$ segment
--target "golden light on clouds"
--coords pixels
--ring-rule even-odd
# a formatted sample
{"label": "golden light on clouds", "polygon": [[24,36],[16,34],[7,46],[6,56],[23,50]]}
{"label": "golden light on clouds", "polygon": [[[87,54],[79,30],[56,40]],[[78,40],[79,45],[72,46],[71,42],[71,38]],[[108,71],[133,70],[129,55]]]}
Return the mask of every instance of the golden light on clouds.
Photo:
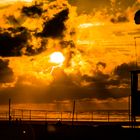
{"label": "golden light on clouds", "polygon": [[60,52],[55,52],[51,54],[50,57],[50,62],[58,64],[62,64],[65,60],[65,59],[64,55]]}
{"label": "golden light on clouds", "polygon": [[0,3],[0,4],[4,4],[17,2],[25,2],[30,3],[34,1],[35,0],[1,0]]}
{"label": "golden light on clouds", "polygon": [[32,2],[34,0],[23,0],[26,2]]}
{"label": "golden light on clouds", "polygon": [[[105,99],[114,98],[114,99],[127,97],[129,89],[129,75],[123,76],[127,73],[126,71],[133,67],[131,62],[135,61],[134,37],[140,34],[140,27],[135,25],[133,20],[134,11],[138,10],[135,5],[128,8],[123,12],[117,12],[117,6],[116,9],[116,13],[111,13],[109,9],[106,8],[102,10],[100,9],[94,10],[90,13],[77,13],[78,6],[71,6],[67,0],[59,0],[51,2],[46,0],[44,3],[40,0],[41,4],[40,5],[38,0],[36,5],[32,0],[18,0],[22,2],[16,3],[0,9],[0,19],[1,23],[0,28],[0,71],[0,83],[4,89],[4,90],[13,88],[11,94],[8,90],[8,94],[21,96],[20,92],[22,88],[24,88],[23,93],[30,95],[31,94],[31,99],[35,97],[32,95],[36,94],[36,100],[42,102],[46,102],[45,98],[49,102],[56,100],[72,100],[76,97],[78,99]],[[116,0],[109,0],[114,4]],[[137,47],[140,43],[137,38]],[[139,50],[137,50],[139,59],[140,57]],[[22,1],[31,2],[32,3],[23,3]],[[34,91],[35,86],[38,89]],[[34,88],[30,88],[33,84]],[[9,0],[5,0],[6,3]],[[14,77],[15,81],[12,78]]]}
{"label": "golden light on clouds", "polygon": [[95,26],[95,27],[98,26],[103,26],[105,24],[101,22],[94,22],[92,23],[84,23],[79,25],[79,28],[89,28]]}

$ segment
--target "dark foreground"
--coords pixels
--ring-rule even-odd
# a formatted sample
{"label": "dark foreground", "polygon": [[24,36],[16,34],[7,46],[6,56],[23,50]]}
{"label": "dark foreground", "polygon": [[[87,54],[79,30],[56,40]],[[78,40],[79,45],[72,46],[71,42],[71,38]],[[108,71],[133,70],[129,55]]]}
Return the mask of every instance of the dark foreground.
{"label": "dark foreground", "polygon": [[140,135],[140,129],[138,128],[122,128],[121,126],[117,125],[109,125],[111,124],[105,125],[92,126],[86,125],[73,125],[63,124],[59,122],[57,123],[46,123],[48,122],[43,123],[35,122],[37,123],[25,122],[15,122],[17,121],[9,123],[10,122],[0,122],[0,140],[69,140],[67,139],[74,140],[74,139],[81,140],[86,140],[90,139],[97,140],[112,140],[131,139],[136,140],[134,139],[139,139]]}

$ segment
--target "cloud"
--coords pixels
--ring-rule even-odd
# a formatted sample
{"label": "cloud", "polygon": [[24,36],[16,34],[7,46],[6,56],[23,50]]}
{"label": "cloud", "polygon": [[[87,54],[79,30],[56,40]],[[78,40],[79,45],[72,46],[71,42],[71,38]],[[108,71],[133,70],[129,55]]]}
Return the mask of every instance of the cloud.
{"label": "cloud", "polygon": [[9,66],[9,60],[4,60],[0,59],[0,83],[8,83],[13,82],[14,78],[14,74],[11,68],[9,68],[8,64]]}
{"label": "cloud", "polygon": [[[34,78],[34,83],[33,85],[29,84],[29,80],[24,78],[26,76],[21,77],[17,82],[14,87],[4,88],[5,89],[0,89],[0,93],[4,93],[0,95],[0,99],[2,99],[1,104],[5,104],[10,96],[14,103],[51,103],[55,101],[62,101],[67,100],[71,101],[76,100],[93,99],[102,100],[107,100],[111,98],[113,99],[122,98],[127,96],[126,89],[119,89],[115,88],[115,95],[113,89],[108,89],[109,82],[109,75],[103,73],[98,71],[95,75],[96,76],[91,77],[86,75],[80,78],[83,78],[79,81],[81,82],[81,80],[85,80],[91,84],[87,86],[82,86],[75,83],[75,79],[70,75],[68,76],[63,70],[58,68],[53,73],[54,80],[47,86],[41,82],[37,82]],[[78,77],[80,76],[79,74]]]}
{"label": "cloud", "polygon": [[91,13],[91,12],[103,9],[109,6],[111,5],[109,4],[111,4],[109,0],[99,0],[95,2],[94,2],[91,0],[75,0],[77,1],[68,0],[71,5],[73,5],[77,7],[77,11],[79,14],[84,13]]}
{"label": "cloud", "polygon": [[[131,71],[136,69],[136,63],[134,62],[128,62],[130,63],[125,63],[121,64],[114,69],[114,74],[116,75],[121,79],[130,79],[130,73]],[[140,69],[139,65],[137,68]]]}
{"label": "cloud", "polygon": [[9,15],[11,16],[6,17],[8,22],[9,22],[9,24],[16,26],[20,26],[20,22],[16,19],[14,15]]}
{"label": "cloud", "polygon": [[115,98],[115,97],[109,90],[107,86],[108,85],[108,81],[110,76],[107,74],[103,74],[100,70],[96,70],[98,71],[94,74],[95,75],[91,77],[91,76],[84,75],[82,78],[82,80],[89,82],[90,82],[89,89],[90,87],[93,91],[93,94],[97,95],[95,97],[98,99],[104,99],[111,98]]}
{"label": "cloud", "polygon": [[70,47],[71,48],[75,48],[75,45],[73,40],[65,41],[66,40],[61,40],[60,43],[61,47],[64,48]]}
{"label": "cloud", "polygon": [[[40,36],[36,37],[38,36],[33,35],[31,39],[29,40],[27,45],[25,47],[25,52],[22,53],[25,55],[32,56],[37,55],[47,50],[47,43],[48,43],[47,39],[39,37]],[[34,43],[35,41],[35,45]]]}
{"label": "cloud", "polygon": [[[97,95],[93,97],[100,99],[105,99],[112,98],[116,99],[118,98],[127,97],[130,93],[130,79],[131,79],[130,75],[130,71],[135,70],[136,65],[135,64],[134,62],[129,62],[131,63],[123,63],[115,67],[112,73],[113,74],[105,74],[99,70],[96,71],[93,76],[84,75],[82,78],[83,81],[89,82],[89,85],[87,87],[92,89],[93,90],[93,94]],[[140,68],[139,66],[138,68]]]}
{"label": "cloud", "polygon": [[[128,69],[134,66],[133,64],[122,64],[115,68],[114,71],[113,76],[110,74],[106,74],[101,71],[97,68],[96,73],[94,70],[94,74],[93,76],[83,75],[85,76],[77,75],[80,79],[79,78],[79,82],[85,81],[89,83],[91,83],[86,86],[84,86],[76,83],[76,76],[72,75],[67,75],[64,71],[63,69],[59,68],[55,69],[52,74],[53,74],[53,81],[47,86],[40,81],[37,82],[35,79],[30,79],[29,74],[25,80],[25,76],[18,80],[14,87],[4,88],[5,89],[0,89],[0,93],[4,94],[0,94],[1,104],[6,104],[8,100],[10,97],[15,104],[20,103],[37,103],[42,104],[47,103],[62,102],[66,100],[70,101],[77,100],[92,100],[92,99],[104,102],[105,101],[115,100],[120,100],[127,97],[130,93],[130,88],[128,87],[121,87],[122,83],[121,80],[125,79],[129,80],[129,75],[125,76],[124,75],[124,79],[118,76],[123,74],[127,72],[126,66]],[[91,104],[96,104],[96,108],[99,105],[97,101],[95,101]],[[29,79],[34,83],[33,85],[29,84]],[[102,66],[106,65],[102,62],[98,62],[104,65]],[[113,77],[117,77],[116,76],[118,77],[113,79]],[[120,73],[121,71],[123,73],[121,74]],[[84,106],[83,109],[85,109]]]}
{"label": "cloud", "polygon": [[9,28],[0,32],[0,56],[6,57],[9,56],[20,56],[22,55],[22,51],[21,51],[23,47],[27,44],[28,39],[30,35],[27,29],[23,27],[18,27],[20,28]]}
{"label": "cloud", "polygon": [[[129,83],[130,84],[129,74],[127,70],[133,68],[134,64],[124,63],[132,60],[132,51],[133,39],[130,39],[130,35],[131,31],[139,31],[133,26],[131,26],[131,22],[129,17],[129,13],[133,14],[134,9],[130,7],[130,11],[120,13],[118,9],[115,10],[116,14],[112,16],[109,9],[107,9],[105,3],[109,4],[109,0],[101,0],[96,3],[90,0],[89,3],[85,0],[85,3],[92,4],[89,10],[93,14],[86,12],[89,14],[78,14],[75,12],[76,8],[72,9],[70,5],[56,1],[43,5],[24,6],[13,13],[4,16],[6,24],[6,26],[1,27],[0,36],[0,56],[7,57],[11,56],[9,60],[10,67],[18,79],[14,87],[0,88],[0,99],[1,103],[6,103],[9,97],[11,97],[14,103],[41,103],[62,102],[66,100],[70,101],[77,100],[90,100],[94,99],[95,102],[100,101],[105,102],[103,101],[120,100],[123,98],[127,98],[130,91]],[[55,68],[51,76],[50,71],[54,65],[49,63],[49,55],[56,50],[62,52],[65,57],[64,65],[60,68]],[[101,10],[92,11],[98,3]],[[80,25],[87,25],[86,28],[78,28]],[[116,1],[111,0],[114,7],[115,8]],[[19,56],[14,59],[13,56]],[[104,5],[100,5],[101,2]],[[11,11],[13,11],[10,7]],[[77,42],[81,42],[81,44]]]}
{"label": "cloud", "polygon": [[102,62],[98,62],[97,65],[97,67],[102,66],[104,69],[106,67],[106,63]]}
{"label": "cloud", "polygon": [[63,32],[66,28],[64,23],[66,19],[67,20],[68,19],[69,9],[67,8],[61,11],[55,15],[54,16],[53,18],[48,21],[48,20],[44,22],[44,27],[42,33],[40,33],[41,36],[46,37],[51,37],[55,38],[57,37],[61,37],[63,36]]}
{"label": "cloud", "polygon": [[119,15],[116,17],[114,17],[109,20],[113,23],[120,23],[129,22],[129,20],[127,16],[123,15]]}
{"label": "cloud", "polygon": [[27,16],[27,17],[36,18],[42,15],[43,11],[43,10],[40,5],[34,5],[27,7],[28,6],[24,6],[21,11],[21,12]]}
{"label": "cloud", "polygon": [[[67,30],[67,26],[65,25],[65,21],[69,19],[69,9],[70,5],[66,2],[64,0],[61,4],[57,1],[53,1],[55,2],[50,2],[49,4],[43,5],[42,4],[38,5],[37,4],[29,6],[26,6],[22,4],[14,4],[10,7],[7,8],[13,12],[4,14],[4,11],[2,17],[4,26],[1,26],[0,35],[0,56],[5,57],[19,56],[26,55],[30,56],[37,55],[45,51],[50,44],[47,44],[49,39],[52,38],[54,39],[59,38],[60,42],[61,42],[62,38],[60,38],[64,36],[64,31]],[[67,38],[67,46],[71,46],[75,43],[71,43]],[[59,45],[63,44],[62,47],[64,47],[64,42]],[[66,42],[65,45],[66,47]],[[54,46],[56,45],[51,45]]]}

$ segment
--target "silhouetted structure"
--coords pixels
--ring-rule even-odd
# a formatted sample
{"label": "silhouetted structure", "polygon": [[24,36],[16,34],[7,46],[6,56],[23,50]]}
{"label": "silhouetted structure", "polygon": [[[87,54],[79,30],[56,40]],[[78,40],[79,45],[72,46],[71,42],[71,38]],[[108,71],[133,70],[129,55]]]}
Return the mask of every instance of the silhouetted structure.
{"label": "silhouetted structure", "polygon": [[138,10],[135,14],[134,18],[135,24],[140,24],[140,10]]}
{"label": "silhouetted structure", "polygon": [[136,117],[139,116],[140,116],[140,92],[138,88],[138,75],[140,74],[140,70],[133,70],[135,71],[131,71],[131,116],[132,126],[135,126],[136,121]]}
{"label": "silhouetted structure", "polygon": [[11,121],[11,99],[9,99],[9,124]]}
{"label": "silhouetted structure", "polygon": [[73,113],[72,120],[72,126],[74,121],[75,108],[75,99],[74,101],[73,107],[73,111],[72,115]]}

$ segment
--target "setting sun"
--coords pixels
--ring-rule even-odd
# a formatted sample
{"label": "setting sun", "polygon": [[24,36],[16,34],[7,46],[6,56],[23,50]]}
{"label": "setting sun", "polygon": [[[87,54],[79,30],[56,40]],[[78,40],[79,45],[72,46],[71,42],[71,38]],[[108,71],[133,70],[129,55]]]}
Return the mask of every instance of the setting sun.
{"label": "setting sun", "polygon": [[63,63],[65,59],[64,55],[60,52],[55,52],[51,54],[50,57],[50,62],[58,64],[62,64]]}

